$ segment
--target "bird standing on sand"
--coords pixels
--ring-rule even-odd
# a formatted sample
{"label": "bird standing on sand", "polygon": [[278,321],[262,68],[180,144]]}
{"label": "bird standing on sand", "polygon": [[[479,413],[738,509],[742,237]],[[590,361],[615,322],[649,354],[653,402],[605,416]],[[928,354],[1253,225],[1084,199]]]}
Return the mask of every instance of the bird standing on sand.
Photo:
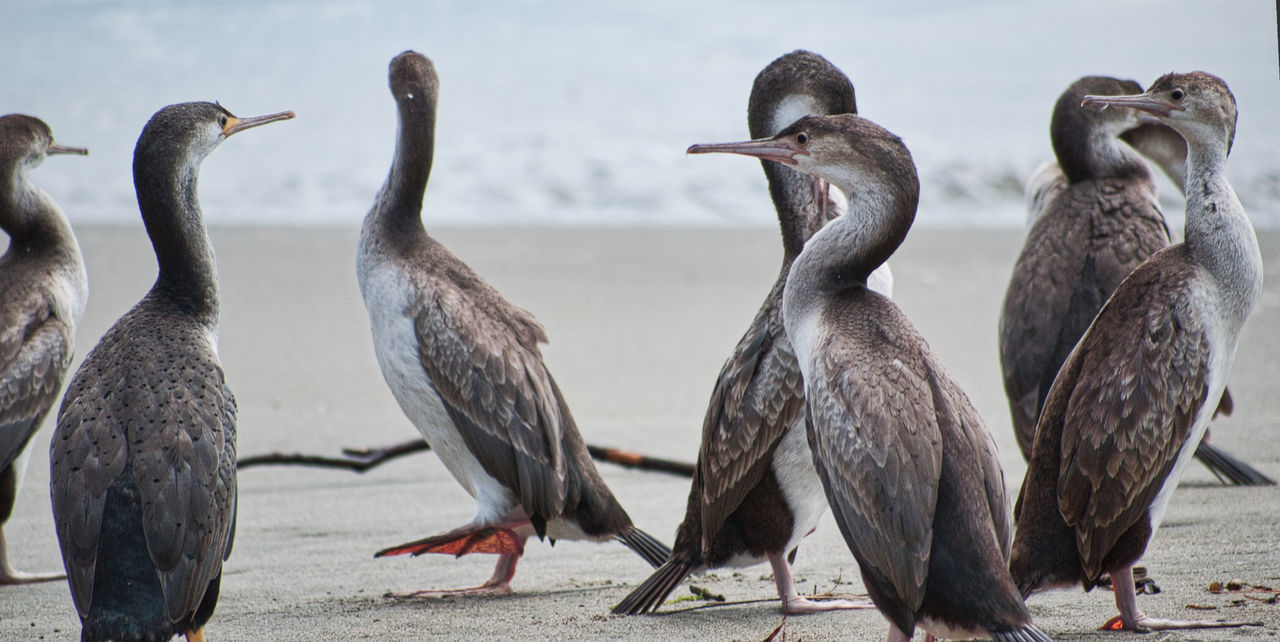
{"label": "bird standing on sand", "polygon": [[34,574],[19,572],[10,565],[3,526],[12,513],[31,452],[26,447],[56,399],[63,378],[72,361],[75,329],[85,310],[89,285],[77,240],[63,213],[51,198],[28,180],[27,173],[53,154],[88,154],[87,150],[55,144],[49,127],[37,118],[16,113],[0,117],[0,226],[9,237],[9,247],[0,260],[0,585],[63,579],[59,573]]}
{"label": "bird standing on sand", "polygon": [[[613,613],[636,614],[654,611],[680,582],[692,573],[721,566],[745,566],[769,560],[785,613],[797,613],[872,605],[844,600],[813,601],[797,594],[787,555],[793,555],[801,539],[813,530],[827,506],[804,432],[804,392],[800,369],[782,323],[783,288],[792,263],[810,236],[840,212],[827,198],[825,181],[815,190],[815,179],[773,161],[761,160],[782,229],[783,261],[781,272],[750,327],[720,371],[704,421],[700,451],[684,520],[678,530],[671,558],[613,609]],[[856,113],[854,89],[847,77],[823,57],[806,51],[795,51],[773,61],[756,77],[749,101],[749,129],[754,138],[771,136],[805,115]]]}
{"label": "bird standing on sand", "polygon": [[[1016,509],[1018,527],[1009,568],[1022,594],[1076,584],[1092,589],[1102,574],[1109,573],[1114,587],[1132,586],[1132,565],[1139,560],[1158,527],[1182,471],[1202,437],[1224,390],[1241,329],[1261,292],[1262,261],[1254,231],[1225,174],[1225,163],[1234,135],[1237,111],[1234,98],[1222,79],[1203,72],[1163,75],[1143,95],[1083,97],[1082,108],[1131,108],[1151,114],[1180,133],[1187,143],[1185,242],[1162,249],[1146,260],[1120,284],[1064,363],[1048,394],[1038,423],[1032,457]],[[1105,626],[1130,630],[1240,626],[1241,622],[1160,620],[1141,614],[1132,590],[1116,590],[1115,597],[1120,614]]]}
{"label": "bird standing on sand", "polygon": [[690,147],[689,153],[730,152],[773,160],[835,184],[848,198],[848,211],[812,236],[793,265],[783,295],[784,321],[804,378],[808,434],[815,465],[841,532],[859,564],[865,585],[876,605],[890,622],[889,641],[908,641],[918,625],[938,637],[989,636],[997,640],[1048,640],[1034,625],[1005,567],[1011,527],[1003,476],[994,443],[972,405],[904,314],[887,298],[867,288],[867,279],[902,243],[917,211],[919,184],[910,153],[898,137],[858,115],[805,117],[770,139]]}
{"label": "bird standing on sand", "polygon": [[[1028,218],[1032,222],[1005,295],[999,331],[1001,364],[1015,432],[1023,458],[1030,459],[1038,416],[1049,389],[1064,360],[1118,284],[1147,257],[1170,243],[1168,229],[1156,197],[1155,185],[1147,165],[1125,142],[1156,159],[1176,183],[1182,184],[1186,153],[1185,142],[1176,131],[1137,111],[1125,109],[1079,109],[1085,94],[1114,95],[1141,93],[1139,83],[1092,75],[1074,82],[1057,101],[1050,126],[1057,163],[1037,171],[1029,191],[1035,190]],[[1270,484],[1274,482],[1244,462],[1204,441],[1196,455],[1218,475],[1242,484]],[[1230,413],[1230,398],[1225,396],[1220,411]]]}
{"label": "bird standing on sand", "polygon": [[432,163],[438,82],[432,63],[423,55],[408,50],[391,61],[388,81],[399,112],[398,141],[390,173],[362,227],[356,271],[370,320],[377,360],[394,397],[457,481],[476,499],[477,511],[470,523],[447,533],[380,551],[378,556],[412,553],[490,553],[499,555],[493,576],[481,586],[463,589],[420,591],[409,595],[506,594],[527,538],[619,540],[655,567],[665,561],[670,549],[633,525],[596,470],[561,393],[544,364],[537,343],[546,341],[545,331],[529,312],[513,306],[425,230],[421,218],[421,206]]}
{"label": "bird standing on sand", "polygon": [[215,610],[223,564],[231,550],[236,516],[235,403],[217,356],[219,309],[216,267],[197,199],[197,176],[201,161],[226,138],[247,128],[294,117],[291,112],[239,119],[215,103],[174,104],[157,112],[145,126],[135,149],[133,171],[139,207],[159,265],[159,275],[149,293],[111,327],[90,352],[69,384],[50,446],[52,509],[73,600],[82,622],[82,640],[166,640],[176,635],[203,641],[203,627]]}

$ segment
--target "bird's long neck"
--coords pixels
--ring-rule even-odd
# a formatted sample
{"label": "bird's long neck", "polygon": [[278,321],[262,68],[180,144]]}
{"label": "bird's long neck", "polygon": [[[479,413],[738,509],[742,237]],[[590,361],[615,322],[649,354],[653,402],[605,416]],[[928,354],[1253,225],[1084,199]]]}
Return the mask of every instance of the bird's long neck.
{"label": "bird's long neck", "polygon": [[1067,134],[1054,133],[1054,150],[1060,166],[1070,182],[1075,183],[1087,180],[1122,178],[1144,179],[1150,183],[1152,178],[1146,162],[1126,144],[1118,138],[1099,128],[1094,127]]}
{"label": "bird's long neck", "polygon": [[14,257],[23,256],[48,256],[52,253],[61,256],[79,256],[73,231],[53,200],[28,179],[26,165],[18,160],[0,165],[0,179],[6,183],[0,187],[0,226],[10,237],[8,254]]}
{"label": "bird's long neck", "polygon": [[159,274],[150,295],[180,306],[211,327],[216,326],[218,317],[218,291],[215,260],[204,225],[197,195],[197,187],[200,158],[157,158],[147,154],[136,154],[134,166],[135,186],[141,213],[159,265]]}
{"label": "bird's long neck", "polygon": [[800,254],[808,240],[832,218],[838,214],[838,210],[833,203],[827,202],[828,196],[816,187],[815,179],[773,161],[762,161],[772,199],[778,215],[784,250],[784,265],[790,265]]}
{"label": "bird's long neck", "polygon": [[1224,145],[1192,145],[1189,150],[1187,164],[1185,242],[1192,259],[1207,270],[1214,278],[1223,296],[1222,304],[1230,320],[1242,324],[1260,294],[1263,270],[1261,255],[1255,232],[1242,205],[1225,175],[1226,149]]}
{"label": "bird's long neck", "polygon": [[385,233],[396,235],[410,234],[423,231],[421,212],[424,195],[432,167],[434,138],[435,112],[433,107],[425,112],[401,108],[396,149],[391,168],[386,181],[380,191],[374,208],[371,214],[372,221]]}
{"label": "bird's long neck", "polygon": [[797,287],[818,295],[834,292],[857,285],[865,287],[868,276],[888,259],[901,244],[914,218],[918,201],[918,183],[912,182],[916,189],[872,176],[850,176],[836,184],[848,199],[848,210],[813,235],[794,264],[787,288]]}

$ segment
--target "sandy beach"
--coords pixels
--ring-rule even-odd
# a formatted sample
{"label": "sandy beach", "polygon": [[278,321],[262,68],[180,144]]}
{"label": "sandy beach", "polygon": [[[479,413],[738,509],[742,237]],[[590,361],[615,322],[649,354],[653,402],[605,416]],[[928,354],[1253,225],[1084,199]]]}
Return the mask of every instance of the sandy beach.
{"label": "sandy beach", "polygon": [[[763,640],[783,621],[768,566],[714,572],[693,582],[740,604],[684,611],[702,602],[667,605],[663,617],[611,617],[607,610],[650,573],[646,564],[619,544],[531,543],[513,583],[515,594],[500,598],[400,601],[383,598],[386,592],[475,584],[490,576],[491,556],[373,559],[374,550],[459,526],[472,515],[473,503],[433,456],[414,455],[361,475],[342,471],[280,467],[246,469],[239,476],[239,519],[234,553],[225,568],[220,603],[207,629],[208,640],[495,639],[618,639]],[[588,442],[692,461],[713,379],[777,275],[781,251],[776,229],[479,227],[430,230],[510,299],[535,314],[551,336],[543,351]],[[337,454],[342,447],[391,444],[417,435],[381,381],[354,273],[356,227],[310,228],[239,227],[212,229],[222,282],[221,357],[239,404],[240,455],[278,451]],[[1265,628],[1174,633],[1148,637],[1094,631],[1115,610],[1110,592],[1070,590],[1036,595],[1028,603],[1039,626],[1059,640],[1254,640],[1280,637],[1280,607],[1237,594],[1210,594],[1209,582],[1235,579],[1280,590],[1280,488],[1224,488],[1201,466],[1192,464],[1144,560],[1163,592],[1138,601],[1151,616],[1231,618],[1266,622]],[[996,326],[999,304],[1023,234],[1017,229],[916,229],[892,260],[896,299],[969,394],[1001,447],[1007,483],[1015,490],[1025,471],[1011,432],[997,361]],[[1259,233],[1267,272],[1264,294],[1245,330],[1231,382],[1236,414],[1213,426],[1213,440],[1280,479],[1280,230]],[[141,224],[78,228],[91,280],[90,305],[77,337],[79,356],[150,287],[156,268]],[[47,448],[52,418],[33,441],[35,451],[15,513],[5,530],[14,564],[25,571],[48,571],[61,566],[49,505]],[[0,588],[0,640],[77,640],[79,625],[65,582]],[[603,475],[638,525],[669,543],[682,516],[689,480],[600,464]],[[829,516],[800,549],[795,569],[805,592],[863,593],[857,567]],[[887,624],[874,610],[788,618],[784,630],[789,640],[883,640]]]}

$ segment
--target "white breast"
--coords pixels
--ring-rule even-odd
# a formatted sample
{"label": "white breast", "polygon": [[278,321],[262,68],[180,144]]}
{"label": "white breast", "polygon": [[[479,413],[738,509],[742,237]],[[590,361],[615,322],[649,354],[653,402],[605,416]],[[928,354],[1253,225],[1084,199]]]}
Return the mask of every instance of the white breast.
{"label": "white breast", "polygon": [[423,436],[452,475],[477,502],[477,512],[473,524],[496,524],[511,518],[520,510],[518,500],[513,493],[486,472],[480,462],[468,449],[420,361],[411,305],[415,298],[411,282],[396,266],[361,265],[361,288],[369,315],[376,357],[385,380],[402,410]]}
{"label": "white breast", "polygon": [[775,452],[772,467],[782,493],[793,517],[793,526],[791,536],[783,552],[789,552],[799,545],[800,541],[814,530],[827,508],[827,499],[814,465],[806,433],[805,420],[803,414],[785,433]]}

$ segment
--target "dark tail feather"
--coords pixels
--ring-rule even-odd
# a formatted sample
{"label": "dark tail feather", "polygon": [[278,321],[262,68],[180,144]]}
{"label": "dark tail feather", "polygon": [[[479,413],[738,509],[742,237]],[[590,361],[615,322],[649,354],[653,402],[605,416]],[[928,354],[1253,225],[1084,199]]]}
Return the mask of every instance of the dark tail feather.
{"label": "dark tail feather", "polygon": [[1270,478],[1247,463],[1226,451],[1211,444],[1206,441],[1201,441],[1194,455],[1204,464],[1225,484],[1230,484],[1246,486],[1267,486],[1276,485],[1276,481]]}
{"label": "dark tail feather", "polygon": [[612,614],[625,615],[634,615],[650,613],[657,609],[674,589],[681,582],[689,575],[692,569],[688,561],[681,559],[670,559],[612,609]]}
{"label": "dark tail feather", "polygon": [[1028,623],[1016,630],[992,633],[992,639],[996,642],[1053,642],[1053,639],[1039,629],[1033,624]]}
{"label": "dark tail feather", "polygon": [[633,526],[632,526],[614,536],[614,538],[638,554],[655,569],[665,563],[672,553],[670,548],[649,534]]}

